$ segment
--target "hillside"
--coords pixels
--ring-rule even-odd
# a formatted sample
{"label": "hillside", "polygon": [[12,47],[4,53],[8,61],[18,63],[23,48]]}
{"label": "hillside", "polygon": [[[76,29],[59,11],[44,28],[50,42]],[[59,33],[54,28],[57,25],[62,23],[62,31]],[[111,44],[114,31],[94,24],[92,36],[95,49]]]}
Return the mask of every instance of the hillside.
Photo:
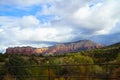
{"label": "hillside", "polygon": [[9,54],[22,54],[29,55],[36,54],[34,55],[45,54],[52,54],[50,53],[55,54],[60,54],[58,53],[62,54],[60,53],[76,52],[83,50],[88,50],[92,49],[99,48],[103,47],[103,45],[95,43],[95,42],[88,40],[82,40],[74,42],[64,43],[58,44],[54,46],[44,48],[40,48],[26,47],[14,47],[10,48],[12,47],[6,49],[6,53]]}
{"label": "hillside", "polygon": [[[12,54],[0,54],[0,75],[4,76],[2,77],[0,77],[0,80],[14,80],[10,78],[13,76],[19,80],[19,78],[21,78],[20,80],[28,80],[28,78],[24,79],[24,77],[20,77],[18,76],[21,75],[21,76],[28,75],[32,75],[30,76],[35,80],[44,80],[48,80],[48,77],[47,79],[45,78],[43,79],[43,76],[41,75],[45,75],[48,76],[48,66],[50,66],[49,68],[51,76],[57,76],[59,75],[61,77],[57,78],[57,77],[51,80],[56,80],[60,79],[62,80],[66,80],[66,78],[62,76],[67,75],[69,75],[68,74],[74,77],[75,77],[80,75],[88,78],[84,79],[81,77],[78,79],[72,79],[75,80],[89,80],[90,76],[89,77],[85,74],[92,75],[94,76],[90,78],[96,77],[96,80],[102,80],[107,78],[105,77],[109,77],[109,80],[113,80],[113,77],[116,80],[120,80],[119,78],[120,74],[120,46],[118,42],[117,45],[115,44],[106,47],[94,49],[76,52],[70,52],[66,54],[57,55],[49,56],[50,55],[45,56],[41,56],[29,55],[31,56]],[[73,44],[88,44],[84,43],[75,42],[73,43],[64,43],[64,46],[67,46]],[[10,77],[8,77],[8,79],[3,79],[6,77],[9,72]],[[26,69],[23,67],[25,66],[30,67]],[[34,77],[36,76],[39,76],[37,75],[42,76],[42,78],[40,77]],[[9,67],[8,69],[10,68],[10,70],[5,69],[7,68],[5,67]],[[77,65],[76,67],[72,65]],[[20,66],[21,67],[15,67],[16,66]],[[109,71],[109,75],[108,73],[107,71]],[[32,76],[34,75],[35,75],[33,78]],[[79,65],[81,66],[78,67],[78,66]],[[52,67],[53,65],[54,67],[54,68]],[[91,44],[90,42],[89,45]],[[10,66],[15,66],[13,67]],[[54,45],[53,47],[55,47]],[[26,48],[25,46],[24,48]],[[29,48],[31,48],[30,46]],[[112,79],[110,79],[111,77]],[[71,65],[73,66],[70,66]],[[36,67],[33,67],[34,66]],[[27,71],[27,74],[26,73]]]}
{"label": "hillside", "polygon": [[83,52],[83,55],[86,55],[94,58],[95,63],[109,63],[107,62],[112,63],[116,62],[116,58],[120,55],[120,43],[116,43],[102,48],[97,49],[89,50]]}
{"label": "hillside", "polygon": [[120,42],[114,44],[107,46],[110,47],[120,47]]}
{"label": "hillside", "polygon": [[71,42],[67,43],[59,44],[55,46],[53,46],[49,48],[47,53],[57,53],[55,54],[60,53],[65,53],[72,52],[76,52],[84,50],[89,50],[103,47],[103,45],[99,44],[89,40],[79,40],[81,41]]}

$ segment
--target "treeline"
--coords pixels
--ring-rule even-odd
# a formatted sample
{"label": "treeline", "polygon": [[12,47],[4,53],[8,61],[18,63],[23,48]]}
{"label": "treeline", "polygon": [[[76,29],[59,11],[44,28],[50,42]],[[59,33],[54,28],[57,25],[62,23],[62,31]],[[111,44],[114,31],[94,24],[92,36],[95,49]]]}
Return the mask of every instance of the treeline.
{"label": "treeline", "polygon": [[[53,76],[49,79],[52,80],[69,80],[67,79],[71,76],[86,76],[86,78],[82,79],[84,78],[75,79],[77,78],[71,78],[71,80],[78,80],[80,79],[85,80],[89,80],[89,76],[97,76],[96,80],[102,80],[100,76],[101,76],[105,77],[106,73],[106,65],[85,65],[86,64],[95,64],[93,58],[88,56],[84,56],[80,54],[76,53],[76,54],[58,56],[49,56],[41,57],[33,56],[29,56],[11,55],[5,55],[8,57],[6,57],[4,62],[1,62],[0,73],[0,80],[33,80],[48,80],[48,77],[47,77],[49,75],[48,68],[49,66],[50,76]],[[117,66],[111,65],[109,67],[110,74],[109,76],[117,77],[119,74],[120,69],[118,65]],[[116,58],[116,62],[114,63],[120,62],[120,55]],[[84,64],[80,66],[73,66],[76,65],[81,65],[79,64]],[[72,66],[65,66],[67,65],[74,65]],[[55,77],[59,75],[61,77]],[[39,77],[41,76],[46,76],[46,77]],[[62,65],[64,66],[61,66]],[[37,77],[34,77],[35,76]],[[67,76],[69,77],[66,77]]]}

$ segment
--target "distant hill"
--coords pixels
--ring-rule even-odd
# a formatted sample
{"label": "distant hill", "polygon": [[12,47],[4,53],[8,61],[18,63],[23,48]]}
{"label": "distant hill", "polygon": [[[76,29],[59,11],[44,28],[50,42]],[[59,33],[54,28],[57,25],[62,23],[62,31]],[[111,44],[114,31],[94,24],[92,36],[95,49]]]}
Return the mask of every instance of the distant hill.
{"label": "distant hill", "polygon": [[88,50],[98,48],[105,47],[102,45],[89,40],[81,40],[79,41],[71,42],[58,44],[54,46],[44,48],[40,48],[26,47],[17,47],[7,48],[6,51],[7,54],[24,54],[28,55],[37,54],[35,55],[44,54],[58,54],[72,52],[77,52],[83,50]]}
{"label": "distant hill", "polygon": [[75,52],[77,52],[83,50],[88,50],[98,48],[100,48],[104,46],[102,45],[89,40],[79,40],[81,41],[72,42],[60,44],[54,45],[56,46],[49,47],[49,50],[48,48],[47,53],[57,53],[55,54],[62,53]]}
{"label": "distant hill", "polygon": [[[112,63],[116,62],[116,58],[117,58],[119,54],[120,56],[120,42],[118,43],[116,43],[102,48],[89,50],[84,52],[84,55],[87,55],[91,57],[95,57],[94,58],[95,63],[108,63],[108,62]],[[85,54],[86,53],[88,54]]]}
{"label": "distant hill", "polygon": [[113,44],[107,47],[120,47],[120,42]]}

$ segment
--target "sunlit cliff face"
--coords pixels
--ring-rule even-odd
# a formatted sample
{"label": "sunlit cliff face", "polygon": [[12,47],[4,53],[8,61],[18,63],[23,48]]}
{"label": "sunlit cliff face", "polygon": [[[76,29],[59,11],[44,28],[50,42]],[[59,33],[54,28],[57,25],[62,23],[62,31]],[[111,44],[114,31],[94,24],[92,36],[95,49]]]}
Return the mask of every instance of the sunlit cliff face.
{"label": "sunlit cliff face", "polygon": [[34,51],[34,53],[39,54],[45,53],[48,49],[49,48],[36,48]]}
{"label": "sunlit cliff face", "polygon": [[35,54],[33,55],[47,54],[59,54],[71,52],[77,52],[83,50],[88,50],[98,48],[104,47],[104,46],[93,42],[89,40],[83,40],[75,42],[64,43],[58,44],[54,46],[42,48],[38,48],[28,47],[17,47],[7,48],[6,51],[7,54],[21,54],[28,55],[32,55]]}

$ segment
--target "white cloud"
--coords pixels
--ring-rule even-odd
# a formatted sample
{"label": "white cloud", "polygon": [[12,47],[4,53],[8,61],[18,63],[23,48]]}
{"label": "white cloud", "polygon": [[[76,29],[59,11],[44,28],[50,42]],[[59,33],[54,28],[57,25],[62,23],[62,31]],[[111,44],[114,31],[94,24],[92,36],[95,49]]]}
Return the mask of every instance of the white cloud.
{"label": "white cloud", "polygon": [[44,3],[48,0],[42,1],[44,0],[1,0],[0,3],[1,5],[5,5],[3,4],[7,5],[11,5],[19,7],[28,7],[41,4],[42,3]]}
{"label": "white cloud", "polygon": [[[2,25],[0,29],[0,36],[1,46],[22,46],[27,45],[34,46],[36,45],[38,48],[38,45],[41,47],[41,44],[39,45],[40,44],[21,44],[21,41],[44,41],[48,42],[46,41],[60,42],[69,41],[69,40],[72,36],[71,32],[73,31],[69,28],[64,28],[65,29],[57,27],[56,28],[52,27],[47,27],[42,24],[40,24],[38,19],[34,16],[24,16],[20,18],[4,17],[0,17],[0,21],[1,21],[0,25]],[[42,45],[46,45],[47,44],[42,44]],[[65,30],[67,29],[67,31]]]}
{"label": "white cloud", "polygon": [[[55,1],[51,1],[51,6],[50,8],[46,8],[43,10],[43,14],[45,13],[54,14],[59,16],[59,20],[55,20],[53,19],[50,24],[57,26],[57,27],[60,26],[64,28],[64,26],[66,26],[70,27],[74,30],[77,29],[77,32],[79,28],[81,32],[80,33],[84,32],[83,35],[86,34],[91,33],[93,33],[89,35],[98,35],[109,34],[114,27],[114,25],[120,21],[120,17],[119,12],[120,14],[119,6],[120,8],[119,3],[120,1],[113,0],[97,1],[96,1],[92,7],[89,6],[93,0],[74,0],[76,1],[70,0],[53,0]],[[40,12],[37,14],[38,15]]]}
{"label": "white cloud", "polygon": [[[0,3],[2,5],[12,5],[19,8],[33,7],[34,5],[41,6],[42,3],[42,9],[39,11],[34,15],[29,15],[27,16],[25,15],[21,17],[4,16],[0,16],[0,36],[1,46],[8,45],[24,45],[20,43],[20,41],[25,40],[30,41],[28,40],[41,41],[51,41],[60,42],[71,41],[71,40],[76,38],[83,39],[91,37],[97,35],[107,35],[107,34],[119,32],[119,25],[116,25],[117,23],[119,24],[120,22],[120,14],[119,16],[120,11],[119,9],[120,7],[119,2],[120,4],[120,0],[103,0],[101,1],[97,0],[44,0],[1,0]],[[38,17],[42,15],[47,15],[45,16],[54,15],[51,19],[47,20],[45,23],[41,23],[41,19],[44,19]],[[90,7],[91,3],[93,3],[93,5],[91,6]],[[49,6],[47,5],[48,3],[49,5]],[[118,29],[113,29],[116,28]],[[95,1],[95,3],[92,2],[94,2]]]}
{"label": "white cloud", "polygon": [[80,20],[84,20],[85,18],[89,17],[90,13],[90,10],[88,6],[84,6],[86,7],[82,7],[76,11],[73,15],[73,17],[78,18],[78,16]]}
{"label": "white cloud", "polygon": [[0,29],[1,34],[3,31],[3,29]]}
{"label": "white cloud", "polygon": [[23,16],[21,20],[18,22],[21,22],[21,25],[19,26],[24,27],[38,27],[40,23],[38,19],[34,16]]}

